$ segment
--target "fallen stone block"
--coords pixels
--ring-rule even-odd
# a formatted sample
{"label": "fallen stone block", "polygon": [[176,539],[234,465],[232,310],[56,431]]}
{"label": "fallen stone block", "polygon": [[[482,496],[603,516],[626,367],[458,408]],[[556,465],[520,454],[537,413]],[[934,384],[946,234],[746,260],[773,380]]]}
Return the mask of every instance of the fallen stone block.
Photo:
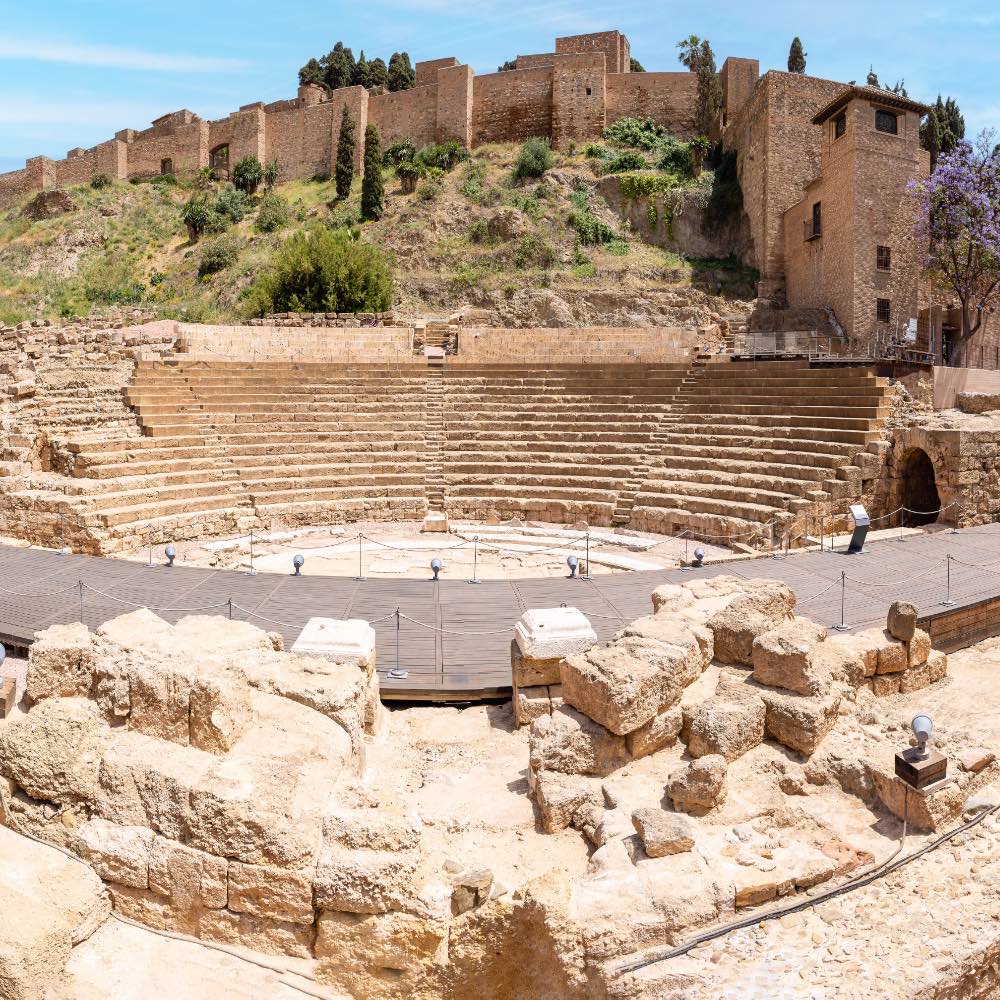
{"label": "fallen stone block", "polygon": [[582,829],[593,814],[604,813],[604,800],[599,780],[579,775],[568,775],[553,771],[533,772],[529,773],[529,783],[540,813],[543,827],[546,833],[554,833],[571,826]]}
{"label": "fallen stone block", "polygon": [[914,636],[918,614],[917,608],[911,603],[903,601],[896,601],[890,607],[887,617],[887,630],[892,637],[903,642],[909,642]]}
{"label": "fallen stone block", "polygon": [[694,706],[684,708],[682,735],[691,756],[697,758],[720,754],[729,763],[763,742],[765,722],[765,705],[758,693],[742,681],[722,675],[714,696]]}
{"label": "fallen stone block", "polygon": [[515,720],[518,726],[530,725],[534,720],[544,715],[550,714],[549,686],[542,686],[520,687],[515,684],[513,688],[513,705]]}
{"label": "fallen stone block", "polygon": [[819,694],[829,683],[829,678],[822,669],[822,661],[814,661],[813,652],[827,639],[827,630],[822,626],[802,617],[796,617],[754,639],[752,646],[753,677],[760,684],[784,689],[806,695]]}
{"label": "fallen stone block", "polygon": [[924,662],[907,668],[904,672],[898,674],[899,680],[899,693],[908,693],[926,688],[930,683],[930,669],[928,663]]}
{"label": "fallen stone block", "polygon": [[662,584],[653,591],[651,597],[654,614],[677,611],[690,606],[695,602],[695,596],[689,588],[674,584]]}
{"label": "fallen stone block", "polygon": [[882,675],[902,672],[906,668],[908,660],[906,647],[903,642],[894,638],[887,630],[877,629],[871,629],[858,633],[858,637],[875,649],[877,658],[876,673]]}
{"label": "fallen stone block", "polygon": [[452,878],[451,910],[452,916],[457,916],[483,905],[488,901],[494,882],[493,874],[489,869],[481,868],[463,870]]}
{"label": "fallen stone block", "polygon": [[643,843],[647,856],[656,858],[690,851],[694,846],[697,826],[687,815],[667,812],[661,809],[645,808],[632,813],[632,822]]}
{"label": "fallen stone block", "polygon": [[756,638],[792,617],[795,604],[795,595],[785,584],[774,581],[748,581],[745,585],[748,589],[746,593],[739,594],[723,609],[712,616],[707,623],[714,633],[714,656],[719,662],[752,666],[752,646]]}
{"label": "fallen stone block", "polygon": [[660,750],[674,745],[681,731],[683,720],[683,712],[679,704],[659,713],[650,721],[626,736],[626,746],[629,754],[636,759],[647,756]]}
{"label": "fallen stone block", "polygon": [[720,755],[710,755],[691,762],[669,779],[665,790],[671,799],[675,809],[695,815],[703,815],[722,803],[726,796],[726,777],[727,767],[725,758]]}
{"label": "fallen stone block", "polygon": [[586,617],[577,608],[562,607],[546,609],[531,609],[525,612],[515,626],[511,649],[512,680],[519,688],[560,684],[560,666],[567,657],[584,652],[597,643],[597,636]]}
{"label": "fallen stone block", "polygon": [[765,728],[768,736],[787,747],[807,756],[812,755],[836,724],[841,698],[838,693],[830,692],[820,696],[807,696],[767,690],[760,693],[766,707]]}
{"label": "fallen stone block", "polygon": [[90,863],[102,880],[136,888],[145,889],[149,887],[149,867],[154,835],[147,827],[122,827],[95,816],[85,824],[73,831],[69,844],[74,852]]}
{"label": "fallen stone block", "polygon": [[36,703],[45,698],[87,696],[93,683],[94,655],[91,635],[85,624],[78,623],[51,626],[38,634],[28,653],[27,693],[30,703]]}
{"label": "fallen stone block", "polygon": [[585,774],[605,776],[623,766],[629,759],[623,737],[612,733],[590,718],[566,705],[551,714],[533,721],[529,733],[529,765],[532,772],[553,771],[566,774]]}
{"label": "fallen stone block", "polygon": [[931,653],[931,641],[928,633],[920,629],[915,629],[911,638],[906,644],[908,666],[913,667],[917,665],[926,663]]}

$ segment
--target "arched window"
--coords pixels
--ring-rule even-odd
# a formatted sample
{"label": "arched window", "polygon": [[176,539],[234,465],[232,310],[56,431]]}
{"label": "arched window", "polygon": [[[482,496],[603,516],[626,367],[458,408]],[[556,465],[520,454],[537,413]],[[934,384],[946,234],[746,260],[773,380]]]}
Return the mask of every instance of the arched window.
{"label": "arched window", "polygon": [[211,150],[209,157],[209,165],[214,174],[218,177],[229,179],[229,148],[228,144],[222,144]]}

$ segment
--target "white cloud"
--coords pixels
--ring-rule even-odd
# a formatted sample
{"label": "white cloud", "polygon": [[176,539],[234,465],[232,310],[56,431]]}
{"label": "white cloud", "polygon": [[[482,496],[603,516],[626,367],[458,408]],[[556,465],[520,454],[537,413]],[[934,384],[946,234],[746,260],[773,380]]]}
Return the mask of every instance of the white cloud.
{"label": "white cloud", "polygon": [[142,50],[68,42],[58,42],[21,38],[0,34],[0,57],[14,60],[60,63],[117,69],[165,72],[228,72],[247,67],[245,60],[151,52]]}

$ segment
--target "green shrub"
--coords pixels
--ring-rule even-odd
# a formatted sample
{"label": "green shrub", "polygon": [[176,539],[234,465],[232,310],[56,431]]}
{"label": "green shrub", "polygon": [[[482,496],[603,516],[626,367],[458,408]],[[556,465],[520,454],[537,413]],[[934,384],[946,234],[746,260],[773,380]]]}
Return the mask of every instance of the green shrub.
{"label": "green shrub", "polygon": [[632,171],[649,169],[649,162],[640,154],[633,151],[626,151],[605,162],[600,165],[600,173],[607,174],[622,173]]}
{"label": "green shrub", "polygon": [[431,201],[438,197],[444,187],[439,173],[435,174],[428,171],[423,178],[417,187],[416,192],[419,199],[425,201]]}
{"label": "green shrub", "polygon": [[413,161],[417,153],[414,143],[408,138],[387,147],[383,154],[383,164],[387,167],[398,167],[405,163]]}
{"label": "green shrub", "polygon": [[543,216],[543,207],[534,195],[525,194],[515,191],[510,194],[508,198],[508,202],[519,210],[535,223],[539,222]]}
{"label": "green shrub", "polygon": [[476,220],[469,226],[468,233],[469,240],[474,243],[486,243],[489,239],[488,226],[484,220]]}
{"label": "green shrub", "polygon": [[271,192],[279,180],[280,174],[280,167],[279,162],[275,157],[263,170],[263,182],[267,192]]}
{"label": "green shrub", "polygon": [[669,136],[660,147],[660,154],[657,164],[658,169],[683,176],[691,174],[691,153],[689,144],[681,142]]}
{"label": "green shrub", "polygon": [[517,157],[513,170],[513,176],[515,180],[540,177],[552,166],[554,161],[549,140],[546,138],[534,137],[529,139],[522,145]]}
{"label": "green shrub", "polygon": [[602,145],[591,143],[584,148],[584,154],[587,159],[612,159],[615,155],[614,151]]}
{"label": "green shrub", "polygon": [[586,191],[576,191],[571,196],[571,201],[574,206],[574,210],[571,214],[570,221],[578,236],[580,243],[591,245],[603,245],[609,250],[614,243],[622,244],[627,254],[627,245],[617,231],[594,215],[589,207],[589,199]]}
{"label": "green shrub", "polygon": [[365,131],[364,158],[364,173],[362,182],[361,201],[360,207],[362,219],[366,221],[375,221],[381,218],[384,213],[384,183],[380,142],[378,131],[374,124],[369,124]]}
{"label": "green shrub", "polygon": [[242,244],[238,238],[230,234],[219,236],[205,244],[199,261],[198,274],[200,278],[216,273],[234,265],[239,258]]}
{"label": "green shrub", "polygon": [[384,311],[392,304],[393,282],[389,261],[378,248],[359,241],[356,233],[315,226],[290,237],[274,255],[269,266],[254,285],[248,297],[250,309],[256,315],[288,311],[320,311],[331,312]]}
{"label": "green shrub", "polygon": [[91,187],[96,190],[100,190],[111,186],[113,181],[110,175],[106,173],[98,173],[91,179],[90,184]]}
{"label": "green shrub", "polygon": [[248,155],[243,157],[235,164],[232,175],[233,184],[239,190],[248,195],[253,195],[264,179],[264,168],[256,156]]}
{"label": "green shrub", "polygon": [[512,256],[512,264],[519,269],[526,269],[533,266],[548,269],[555,263],[556,255],[554,249],[543,239],[539,235],[532,234],[524,237],[515,245]]}
{"label": "green shrub", "polygon": [[437,168],[443,171],[449,171],[458,163],[470,159],[470,153],[455,140],[450,140],[443,144],[431,144],[423,147],[413,156],[416,162],[426,168]]}
{"label": "green shrub", "polygon": [[154,175],[148,179],[148,183],[159,186],[177,186],[179,182],[175,174],[171,173]]}
{"label": "green shrub", "polygon": [[233,223],[239,223],[245,217],[248,207],[248,200],[247,195],[233,184],[226,184],[220,191],[216,199],[214,207],[216,212],[228,219]]}
{"label": "green shrub", "polygon": [[668,135],[667,130],[649,118],[631,117],[626,117],[618,120],[604,130],[603,137],[607,140],[612,141],[624,146],[636,147],[650,151],[655,150]]}
{"label": "green shrub", "polygon": [[463,181],[460,187],[460,192],[470,200],[479,202],[483,195],[483,181],[485,174],[485,165],[478,161],[471,161],[466,165]]}
{"label": "green shrub", "polygon": [[210,207],[204,229],[205,235],[217,235],[225,232],[230,228],[231,220],[228,216],[222,214],[214,207]]}
{"label": "green shrub", "polygon": [[187,228],[189,236],[193,243],[206,229],[210,216],[210,210],[204,197],[192,197],[183,208],[181,214],[181,219]]}
{"label": "green shrub", "polygon": [[743,208],[743,196],[737,173],[736,158],[735,152],[728,152],[721,157],[712,179],[712,188],[703,213],[703,224],[709,233],[715,233],[730,219],[736,217]]}
{"label": "green shrub", "polygon": [[262,198],[258,211],[255,224],[256,229],[260,232],[273,232],[281,229],[290,222],[291,214],[289,205],[280,195],[269,193]]}

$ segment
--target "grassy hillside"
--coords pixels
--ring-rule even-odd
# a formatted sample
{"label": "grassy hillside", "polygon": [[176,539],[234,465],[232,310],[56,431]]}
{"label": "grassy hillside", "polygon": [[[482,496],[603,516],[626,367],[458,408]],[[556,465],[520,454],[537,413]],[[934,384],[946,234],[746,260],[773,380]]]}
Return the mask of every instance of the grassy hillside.
{"label": "grassy hillside", "polygon": [[[621,150],[607,145],[555,156],[553,167],[540,179],[516,182],[511,177],[517,146],[483,146],[448,171],[422,178],[415,193],[404,194],[395,170],[386,170],[386,213],[380,221],[360,224],[360,179],[347,199],[337,200],[333,181],[321,178],[278,185],[274,193],[287,204],[287,223],[275,231],[259,232],[260,193],[247,202],[240,222],[215,216],[215,231],[190,240],[180,214],[198,187],[210,203],[231,198],[221,183],[175,178],[66,189],[78,210],[34,223],[22,214],[26,200],[0,216],[0,322],[84,315],[116,305],[142,305],[163,317],[202,321],[235,320],[249,315],[248,290],[279,246],[295,230],[316,222],[359,229],[360,238],[390,253],[395,275],[394,311],[402,317],[446,314],[465,305],[487,310],[493,321],[514,325],[587,323],[706,322],[711,315],[740,309],[731,299],[751,297],[754,274],[731,261],[691,262],[640,241],[595,193],[596,177]],[[688,178],[677,183],[712,185],[708,170],[696,180]]]}

